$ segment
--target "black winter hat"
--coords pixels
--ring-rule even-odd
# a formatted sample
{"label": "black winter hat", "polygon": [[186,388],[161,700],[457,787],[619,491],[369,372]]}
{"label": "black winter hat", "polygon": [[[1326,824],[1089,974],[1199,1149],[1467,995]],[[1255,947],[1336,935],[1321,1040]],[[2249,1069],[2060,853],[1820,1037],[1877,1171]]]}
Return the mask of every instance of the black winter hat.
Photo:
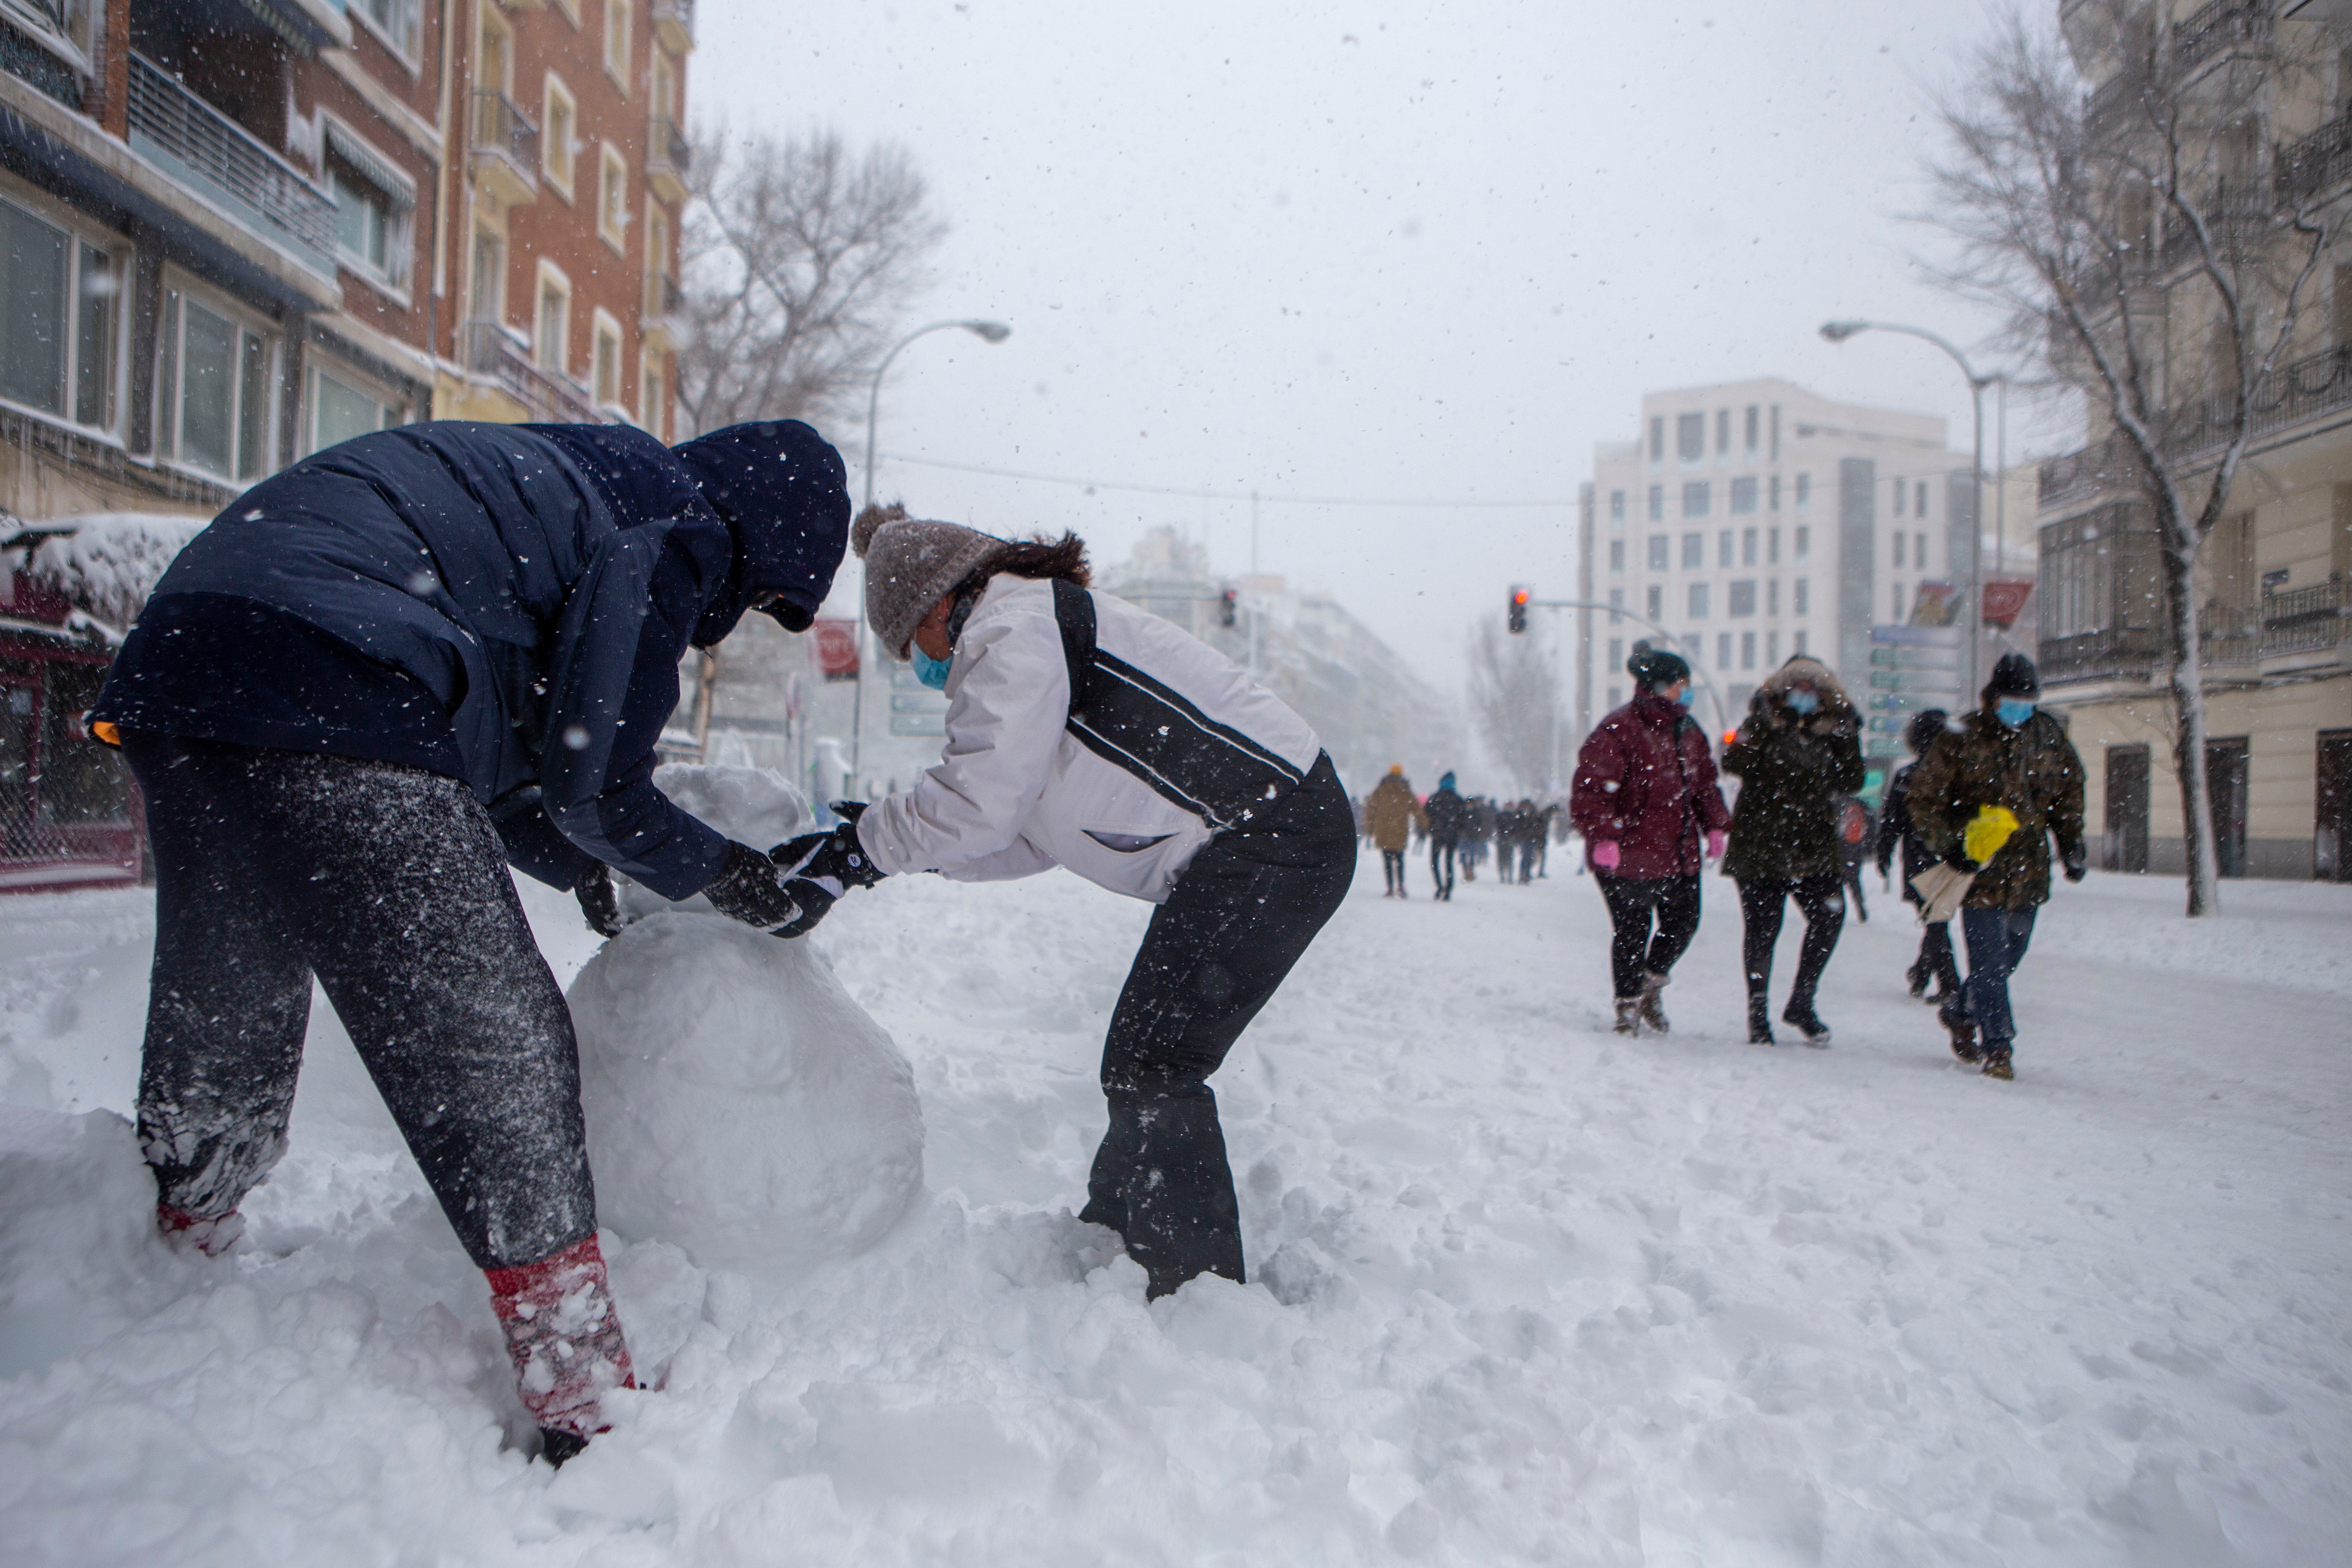
{"label": "black winter hat", "polygon": [[1982,694],[1988,699],[2009,698],[2040,699],[2041,687],[2036,668],[2032,660],[2024,654],[2013,651],[2005,654],[1998,660]]}
{"label": "black winter hat", "polygon": [[1690,666],[1682,657],[1667,649],[1656,648],[1644,643],[1637,645],[1624,668],[1642,689],[1658,689],[1690,679]]}
{"label": "black winter hat", "polygon": [[1937,738],[1947,731],[1948,724],[1948,714],[1941,709],[1928,709],[1916,713],[1906,727],[1906,739],[1907,747],[1916,755],[1923,757]]}

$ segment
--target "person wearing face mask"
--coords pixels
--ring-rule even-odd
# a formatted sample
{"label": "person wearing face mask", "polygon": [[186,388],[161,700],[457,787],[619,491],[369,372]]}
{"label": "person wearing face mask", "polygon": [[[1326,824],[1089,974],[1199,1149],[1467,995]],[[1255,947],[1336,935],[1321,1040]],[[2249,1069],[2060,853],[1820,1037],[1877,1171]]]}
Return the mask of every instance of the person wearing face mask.
{"label": "person wearing face mask", "polygon": [[1715,761],[1706,733],[1689,715],[1691,669],[1677,653],[1640,643],[1624,667],[1636,683],[1633,700],[1603,718],[1581,746],[1569,802],[1570,817],[1585,840],[1587,860],[1610,911],[1613,933],[1611,958],[1616,1034],[1668,1033],[1660,994],[1699,927],[1702,862],[1722,856],[1730,816],[1717,784]]}
{"label": "person wearing face mask", "polygon": [[1772,1045],[1768,990],[1770,970],[1788,901],[1793,897],[1806,922],[1794,982],[1781,1016],[1811,1046],[1827,1047],[1832,1034],[1816,1009],[1817,987],[1843,930],[1844,854],[1839,830],[1839,798],[1861,787],[1865,776],[1859,743],[1860,720],[1833,674],[1819,661],[1799,654],[1767,679],[1752,697],[1748,712],[1723,756],[1723,770],[1744,780],[1734,807],[1724,872],[1738,882],[1741,909],[1750,1044]]}
{"label": "person wearing face mask", "polygon": [[1119,1232],[1157,1299],[1202,1273],[1245,1278],[1238,1210],[1210,1077],[1339,905],[1354,876],[1358,830],[1346,792],[1312,729],[1248,674],[1183,630],[1118,598],[1091,591],[1083,542],[1074,535],[1012,542],[891,506],[861,512],[851,542],[865,562],[866,618],[884,647],[940,679],[950,700],[943,757],[909,789],[872,804],[830,833],[806,836],[777,852],[793,872],[786,890],[811,911],[786,934],[807,930],[847,889],[923,869],[967,881],[1016,879],[1063,866],[1099,886],[1158,905],[1110,1021],[1101,1075],[1110,1113],[1079,1218]]}
{"label": "person wearing face mask", "polygon": [[1957,869],[1974,875],[1959,910],[1969,970],[1959,994],[1939,1010],[1956,1056],[1994,1079],[2012,1079],[2016,1028],[2007,984],[2032,936],[2039,907],[2049,899],[2053,838],[2067,880],[2079,882],[2088,868],[2084,829],[2084,773],[2078,754],[2058,720],[2039,708],[2039,675],[2031,658],[2013,651],[2000,657],[1981,693],[1980,709],[1935,741],[1912,774],[1907,809],[1925,847]]}
{"label": "person wearing face mask", "polygon": [[577,894],[593,926],[617,931],[614,869],[673,900],[702,892],[723,913],[772,930],[798,916],[775,864],[679,810],[652,784],[656,739],[677,703],[681,655],[719,642],[751,610],[805,631],[841,560],[850,515],[842,459],[814,428],[793,421],[730,426],[672,448],[630,426],[422,423],[359,437],[319,452],[243,493],[178,555],[131,627],[89,718],[96,737],[120,745],[141,787],[156,864],[156,939],[137,1107],[139,1142],[158,1184],[157,1225],[179,1247],[217,1255],[243,1228],[238,1206],[283,1155],[316,974],[469,1258],[485,1271],[525,1404],[558,1464],[603,1427],[599,1396],[631,1375],[598,1245],[571,1014],[525,920],[508,868]]}

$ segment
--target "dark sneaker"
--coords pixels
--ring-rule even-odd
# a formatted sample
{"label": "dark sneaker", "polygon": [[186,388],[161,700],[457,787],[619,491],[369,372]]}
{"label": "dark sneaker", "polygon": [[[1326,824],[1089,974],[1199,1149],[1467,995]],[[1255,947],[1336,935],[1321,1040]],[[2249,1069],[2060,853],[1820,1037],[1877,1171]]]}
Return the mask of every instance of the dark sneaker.
{"label": "dark sneaker", "polygon": [[2006,1046],[1988,1047],[1983,1053],[1982,1076],[2006,1081],[2014,1079],[2011,1048]]}
{"label": "dark sneaker", "polygon": [[1662,1035],[1670,1033],[1670,1026],[1662,1005],[1661,992],[1667,981],[1667,976],[1648,972],[1644,976],[1643,989],[1639,998],[1639,1016],[1641,1023],[1653,1032]]}
{"label": "dark sneaker", "polygon": [[1806,1045],[1818,1048],[1826,1048],[1832,1041],[1832,1033],[1828,1026],[1820,1019],[1810,1001],[1801,1003],[1792,999],[1781,1015],[1782,1020],[1799,1030]]}
{"label": "dark sneaker", "polygon": [[1750,997],[1748,1006],[1748,1044],[1770,1047],[1777,1044],[1770,1026],[1768,1003],[1761,995]]}
{"label": "dark sneaker", "polygon": [[1624,1036],[1636,1036],[1639,1032],[1642,998],[1616,998],[1615,1005],[1615,1018],[1612,1033]]}
{"label": "dark sneaker", "polygon": [[1906,973],[1909,995],[1916,1000],[1926,995],[1931,975],[1926,967],[1916,963]]}
{"label": "dark sneaker", "polygon": [[1939,1009],[1938,1018],[1949,1034],[1952,1052],[1961,1063],[1973,1065],[1982,1061],[1982,1055],[1978,1047],[1975,1025],[1956,1005]]}

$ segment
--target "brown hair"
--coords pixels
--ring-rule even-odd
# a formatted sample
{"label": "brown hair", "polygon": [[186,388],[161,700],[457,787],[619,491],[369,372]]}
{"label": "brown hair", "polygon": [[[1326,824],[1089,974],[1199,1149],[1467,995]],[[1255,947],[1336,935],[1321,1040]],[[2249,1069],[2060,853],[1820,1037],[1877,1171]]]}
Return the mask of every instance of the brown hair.
{"label": "brown hair", "polygon": [[1033,580],[1064,580],[1082,588],[1091,586],[1091,573],[1083,539],[1067,531],[1056,542],[1038,533],[1028,540],[1009,542],[985,558],[966,580],[965,588],[982,589],[990,578],[1002,573]]}

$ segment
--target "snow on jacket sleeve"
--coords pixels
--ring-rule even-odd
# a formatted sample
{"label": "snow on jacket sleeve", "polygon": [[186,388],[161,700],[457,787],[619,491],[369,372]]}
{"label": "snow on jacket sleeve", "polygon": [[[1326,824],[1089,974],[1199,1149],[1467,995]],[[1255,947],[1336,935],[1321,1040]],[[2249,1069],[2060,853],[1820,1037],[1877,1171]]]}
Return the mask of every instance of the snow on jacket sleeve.
{"label": "snow on jacket sleeve", "polygon": [[545,750],[541,763],[541,804],[549,818],[572,844],[669,900],[697,893],[719,874],[727,850],[725,837],[670,803],[652,784],[658,734],[678,700],[677,668],[704,605],[726,576],[731,552],[722,523],[689,513],[667,521],[625,529],[604,539],[566,600],[550,666]]}
{"label": "snow on jacket sleeve", "polygon": [[879,867],[891,875],[929,868],[967,880],[995,879],[1045,870],[1053,863],[1018,839],[1049,780],[1068,719],[1070,690],[1060,633],[1046,597],[1035,605],[1007,605],[973,616],[955,651],[942,758],[909,790],[888,797],[866,811],[858,823],[858,837]]}

